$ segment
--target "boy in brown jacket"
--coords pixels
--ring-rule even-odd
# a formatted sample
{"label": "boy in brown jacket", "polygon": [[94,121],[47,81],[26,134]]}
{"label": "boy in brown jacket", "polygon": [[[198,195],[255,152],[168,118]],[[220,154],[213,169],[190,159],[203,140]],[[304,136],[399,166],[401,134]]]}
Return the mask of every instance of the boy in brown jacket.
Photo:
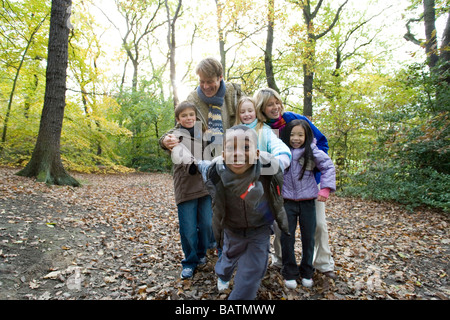
{"label": "boy in brown jacket", "polygon": [[[173,174],[175,198],[178,210],[179,225],[179,229],[182,247],[185,258],[181,261],[182,265],[181,279],[191,278],[196,267],[206,263],[206,252],[209,247],[212,236],[212,215],[211,198],[199,173],[191,174],[186,170],[186,164],[180,163],[174,160]],[[184,101],[180,103],[175,110],[175,118],[177,122],[177,127],[169,132],[177,137],[181,143],[195,156],[200,156],[203,149],[202,134],[201,125],[196,124],[196,108],[192,103]],[[171,159],[176,159],[173,155]]]}

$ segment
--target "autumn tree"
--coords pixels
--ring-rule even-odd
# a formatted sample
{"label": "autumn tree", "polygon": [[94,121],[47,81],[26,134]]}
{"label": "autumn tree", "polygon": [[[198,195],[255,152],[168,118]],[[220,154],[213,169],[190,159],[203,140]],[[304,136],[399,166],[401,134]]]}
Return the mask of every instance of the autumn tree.
{"label": "autumn tree", "polygon": [[[29,53],[32,49],[35,38],[44,23],[47,20],[49,13],[45,11],[39,14],[34,14],[33,9],[38,10],[31,4],[27,4],[23,10],[15,3],[12,4],[7,1],[3,1],[0,10],[0,16],[3,26],[2,31],[0,33],[2,40],[0,45],[3,52],[7,54],[1,58],[2,63],[5,70],[14,70],[14,74],[11,86],[9,90],[9,94],[5,117],[4,118],[0,144],[0,155],[2,152],[6,143],[8,127],[13,106],[14,99],[18,90],[19,79],[25,64],[31,59],[41,60],[40,56],[30,57]],[[25,117],[28,111],[25,110]],[[26,103],[30,100],[26,98]],[[29,11],[27,7],[31,7]],[[20,46],[23,42],[23,47]]]}
{"label": "autumn tree", "polygon": [[275,14],[275,0],[268,0],[267,30],[266,47],[264,54],[265,54],[264,60],[265,64],[265,69],[268,87],[273,89],[278,92],[280,91],[277,85],[274,72],[273,59],[273,48],[274,36]]}
{"label": "autumn tree", "polygon": [[133,93],[137,91],[138,83],[139,66],[142,60],[141,52],[142,50],[142,44],[154,31],[165,23],[165,21],[162,22],[157,19],[159,12],[163,4],[163,0],[154,0],[150,1],[144,0],[139,0],[125,1],[115,0],[116,5],[119,12],[125,20],[126,26],[125,32],[122,32],[121,26],[117,22],[112,20],[110,16],[100,9],[108,20],[118,31],[120,35],[124,49],[127,55],[127,60],[124,66],[124,70],[122,78],[121,89],[123,89],[128,61],[131,61],[133,69],[132,84]]}
{"label": "autumn tree", "polygon": [[335,13],[332,13],[329,7],[324,6],[329,16],[329,20],[327,17],[323,18],[324,22],[320,25],[316,25],[316,21],[320,10],[323,9],[323,0],[318,0],[314,8],[314,0],[296,0],[291,2],[297,5],[303,15],[306,38],[303,40],[302,49],[303,83],[303,91],[304,95],[303,100],[303,113],[305,116],[312,117],[313,106],[312,103],[313,94],[314,70],[316,62],[316,45],[317,41],[329,33],[331,29],[335,26],[345,5],[347,4],[348,0],[345,0],[339,7]]}
{"label": "autumn tree", "polygon": [[176,22],[179,17],[181,13],[180,11],[182,6],[182,0],[178,0],[178,2],[172,18],[171,14],[171,10],[168,0],[165,0],[165,4],[167,15],[168,31],[167,40],[169,48],[169,55],[170,77],[173,95],[174,106],[176,106],[179,102],[177,85],[176,80]]}
{"label": "autumn tree", "polygon": [[29,177],[36,177],[38,182],[45,182],[49,184],[66,185],[79,186],[79,182],[70,176],[65,170],[61,161],[60,148],[60,140],[64,115],[66,91],[66,76],[68,61],[68,41],[72,0],[52,0],[47,64],[45,96],[37,142],[30,161],[24,169],[16,174]]}
{"label": "autumn tree", "polygon": [[[316,99],[323,108],[319,108],[316,119],[320,119],[325,126],[330,147],[329,153],[339,169],[348,172],[353,170],[357,163],[366,157],[368,141],[375,140],[377,127],[375,114],[385,112],[375,107],[379,104],[371,103],[377,92],[377,88],[385,86],[388,79],[381,71],[375,76],[368,73],[371,64],[377,61],[377,55],[388,49],[379,33],[388,26],[382,24],[376,24],[373,20],[390,8],[380,8],[377,12],[369,14],[363,11],[343,12],[340,20],[327,36],[327,53],[322,54],[322,62],[317,62],[315,82]],[[338,175],[338,179],[343,179],[345,175]],[[363,95],[367,99],[360,99]]]}
{"label": "autumn tree", "polygon": [[[244,48],[247,44],[252,42],[252,38],[260,33],[265,27],[264,23],[260,23],[259,15],[260,9],[253,1],[233,0],[228,1],[220,0],[215,0],[217,17],[216,21],[219,46],[220,59],[223,67],[225,79],[230,79],[233,67],[239,62],[243,60],[243,56],[238,55],[239,49]],[[248,53],[243,49],[244,55]]]}
{"label": "autumn tree", "polygon": [[[442,7],[437,14],[436,4],[436,0],[423,0],[423,14],[418,18],[409,19],[406,24],[407,32],[404,37],[405,39],[425,48],[427,59],[426,61],[431,73],[437,76],[442,76],[449,85],[450,83],[450,75],[448,74],[450,69],[450,11],[447,6],[439,1],[437,1]],[[438,43],[438,31],[436,27],[436,21],[438,13],[440,15],[447,15],[447,19],[445,27],[443,31],[441,44]],[[422,40],[417,38],[411,31],[411,24],[413,23],[422,22],[423,21],[426,39]],[[410,8],[413,8],[419,5],[418,1],[414,1]]]}
{"label": "autumn tree", "polygon": [[[424,47],[427,55],[427,63],[430,68],[434,68],[441,57],[448,62],[450,54],[446,48],[449,44],[450,38],[450,12],[447,7],[448,15],[447,22],[442,37],[443,41],[440,50],[437,40],[437,35],[438,31],[436,28],[436,21],[437,17],[435,0],[423,0],[423,12],[420,17],[409,19],[406,24],[407,31],[404,36],[405,39],[412,42],[417,45]],[[413,23],[422,22],[423,20],[426,39],[425,40],[417,39],[411,30],[411,24]],[[416,7],[419,3],[415,0],[410,8]],[[445,11],[441,12],[441,14],[445,14]]]}

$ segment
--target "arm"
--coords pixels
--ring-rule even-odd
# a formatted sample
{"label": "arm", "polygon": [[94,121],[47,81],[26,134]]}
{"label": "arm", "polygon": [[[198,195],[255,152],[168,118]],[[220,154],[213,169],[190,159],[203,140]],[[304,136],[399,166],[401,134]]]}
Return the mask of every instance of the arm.
{"label": "arm", "polygon": [[197,168],[198,172],[200,172],[202,176],[204,182],[208,181],[207,180],[207,176],[208,170],[212,163],[212,161],[206,160],[199,160],[197,164]]}
{"label": "arm", "polygon": [[291,152],[288,146],[280,139],[276,135],[269,126],[265,125],[264,126],[263,132],[265,135],[267,131],[267,151],[277,158],[281,165],[283,171],[290,166],[291,161],[292,157]]}
{"label": "arm", "polygon": [[174,135],[174,133],[178,128],[178,126],[176,126],[170,130],[162,135],[158,142],[159,142],[160,147],[164,150],[169,150],[169,151],[179,143],[179,139]]}
{"label": "arm", "polygon": [[318,197],[318,201],[326,201],[330,193],[336,191],[335,172],[335,167],[330,157],[324,152],[315,147],[313,149],[314,160],[318,169],[321,173],[320,182],[320,186],[321,190],[319,192]]}

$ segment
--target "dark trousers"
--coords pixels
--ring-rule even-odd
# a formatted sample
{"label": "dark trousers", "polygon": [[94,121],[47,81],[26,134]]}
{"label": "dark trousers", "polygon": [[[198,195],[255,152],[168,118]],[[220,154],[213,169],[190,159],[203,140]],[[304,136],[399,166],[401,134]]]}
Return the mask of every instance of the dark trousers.
{"label": "dark trousers", "polygon": [[[281,236],[282,256],[282,264],[283,262],[282,273],[283,277],[287,280],[294,280],[300,277],[308,279],[311,279],[313,275],[313,266],[314,240],[316,225],[316,216],[314,200],[295,201],[285,200],[284,206],[287,214],[290,236],[287,236],[283,231]],[[302,246],[302,257],[300,267],[298,267],[295,256],[294,246],[295,244],[295,232],[297,227],[297,223],[299,223],[300,227]]]}
{"label": "dark trousers", "polygon": [[268,226],[262,229],[257,233],[248,237],[242,237],[234,234],[225,228],[224,233],[224,237],[223,252],[216,264],[215,269],[217,275],[224,281],[230,281],[230,280],[237,266],[236,273],[234,279],[234,287],[228,298],[230,300],[255,300],[262,279],[266,273],[268,262],[268,255],[270,248],[270,236],[273,230]]}

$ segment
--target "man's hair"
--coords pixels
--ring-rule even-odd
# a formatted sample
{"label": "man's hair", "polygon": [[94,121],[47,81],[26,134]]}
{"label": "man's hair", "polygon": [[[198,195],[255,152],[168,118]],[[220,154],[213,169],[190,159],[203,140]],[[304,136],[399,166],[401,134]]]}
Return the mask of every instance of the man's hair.
{"label": "man's hair", "polygon": [[175,111],[175,117],[177,120],[179,116],[181,112],[182,112],[186,109],[190,108],[194,110],[196,117],[197,115],[197,111],[195,106],[193,103],[186,101],[182,101],[184,102],[180,102],[176,107],[174,113]]}
{"label": "man's hair", "polygon": [[200,72],[204,74],[206,76],[210,78],[223,76],[223,68],[221,63],[216,59],[212,57],[208,57],[210,58],[203,59],[197,66],[195,70],[195,71],[198,76]]}

